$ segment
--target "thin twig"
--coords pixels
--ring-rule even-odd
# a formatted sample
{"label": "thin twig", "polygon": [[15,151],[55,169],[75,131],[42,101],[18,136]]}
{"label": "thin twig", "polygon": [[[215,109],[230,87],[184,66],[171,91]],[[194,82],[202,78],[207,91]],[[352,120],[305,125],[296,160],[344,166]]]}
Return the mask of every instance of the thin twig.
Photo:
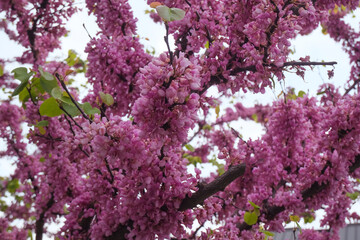
{"label": "thin twig", "polygon": [[64,115],[64,116],[70,127],[70,131],[72,132],[73,136],[75,136],[75,133],[72,127],[71,121],[65,116],[67,115]]}
{"label": "thin twig", "polygon": [[67,88],[66,85],[62,79],[62,77],[57,73],[55,73],[55,75],[58,80],[61,84],[63,88],[69,96],[72,102],[73,102],[76,107],[80,112],[85,119],[87,119],[91,124],[92,122],[92,121],[83,111],[79,106],[77,102],[74,99]]}
{"label": "thin twig", "polygon": [[[326,66],[327,65],[334,65],[338,63],[336,61],[328,62],[298,62],[292,61],[290,62],[286,62],[281,66],[278,68],[282,68],[290,66],[309,66],[322,65]],[[255,65],[249,65],[251,66],[239,67],[238,67],[234,69],[229,73],[232,75],[234,75],[241,72],[251,71],[255,73],[256,69]],[[265,67],[276,67],[276,65],[272,63],[273,64],[264,64]]]}
{"label": "thin twig", "polygon": [[73,121],[76,126],[78,126],[82,131],[83,129],[73,118],[62,106],[59,106],[60,109],[65,112],[66,116],[67,114],[69,118]]}
{"label": "thin twig", "polygon": [[346,96],[351,90],[355,88],[356,85],[360,82],[360,78],[356,80],[351,87],[350,87],[345,91],[344,96]]}
{"label": "thin twig", "polygon": [[36,106],[37,104],[34,100],[32,95],[31,92],[31,86],[30,84],[30,88],[28,88],[26,87],[27,90],[29,94],[29,96],[33,104]]}
{"label": "thin twig", "polygon": [[110,168],[110,166],[106,158],[104,159],[105,161],[106,167],[111,177],[111,179],[110,183],[112,184],[114,181],[114,176]]}
{"label": "thin twig", "polygon": [[42,135],[38,134],[35,134],[35,136],[42,138],[44,138],[48,140],[55,141],[59,141],[64,142],[64,140],[60,138],[55,138]]}
{"label": "thin twig", "polygon": [[173,63],[173,53],[170,48],[169,41],[168,36],[169,38],[169,27],[167,23],[168,22],[165,22],[166,34],[164,37],[164,39],[166,43],[168,50],[170,59],[170,63],[168,64],[172,65]]}
{"label": "thin twig", "polygon": [[79,149],[89,158],[90,157],[89,153],[88,153],[84,150],[82,149],[81,145],[79,145]]}
{"label": "thin twig", "polygon": [[83,23],[83,27],[87,33],[90,39],[93,40],[93,39],[89,33],[85,25],[85,23]]}

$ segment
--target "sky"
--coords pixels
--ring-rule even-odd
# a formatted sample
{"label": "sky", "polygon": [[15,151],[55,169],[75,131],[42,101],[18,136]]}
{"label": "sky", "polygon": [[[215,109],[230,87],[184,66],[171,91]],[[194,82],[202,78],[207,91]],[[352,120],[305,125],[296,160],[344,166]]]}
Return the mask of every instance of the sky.
{"label": "sky", "polygon": [[[327,71],[332,69],[332,67],[314,67],[313,71],[307,71],[304,80],[292,73],[287,73],[286,78],[282,85],[286,87],[291,86],[295,87],[296,91],[302,90],[312,95],[316,95],[319,85],[330,82],[337,86],[343,86],[349,77],[350,68],[348,56],[342,49],[341,44],[333,41],[329,36],[322,34],[320,27],[311,34],[304,36],[300,36],[292,41],[292,48],[295,53],[291,56],[292,60],[296,60],[300,57],[310,56],[312,61],[337,61],[334,72],[335,74],[332,80],[328,80]],[[88,34],[95,36],[98,29],[96,25],[94,16],[88,16],[86,10],[73,15],[67,26],[70,30],[68,37],[62,39],[62,49],[51,53],[50,58],[63,59],[67,57],[68,50],[73,49],[84,58],[86,57],[84,50],[89,38]],[[134,15],[138,18],[138,33],[144,46],[150,50],[154,48],[157,55],[167,50],[164,40],[165,30],[164,25],[156,24],[152,22],[148,15],[144,11],[151,8],[143,1],[133,0],[129,2],[133,8]],[[270,103],[278,99],[278,94],[283,90],[279,84],[273,89],[269,90],[264,94],[252,94],[244,96],[240,93],[237,97],[244,97],[241,101],[245,106],[251,106],[255,103]],[[9,40],[5,34],[0,31],[0,57],[11,60],[16,56],[20,56],[24,48]],[[262,128],[252,121],[239,121],[235,127],[239,129],[243,135],[244,139],[256,139],[260,137],[263,132]],[[9,176],[14,169],[9,160],[0,159],[0,176]],[[346,17],[346,21],[351,23],[353,27],[357,29],[360,18],[360,11],[355,11],[354,15],[350,15]],[[16,63],[8,65],[7,71],[20,66]],[[319,228],[319,221],[309,226]],[[0,139],[0,150],[4,148]],[[80,83],[85,81],[85,78],[80,78]],[[360,210],[358,203],[354,209]],[[83,24],[87,27],[88,33],[84,29]],[[216,90],[212,90],[214,95]]]}

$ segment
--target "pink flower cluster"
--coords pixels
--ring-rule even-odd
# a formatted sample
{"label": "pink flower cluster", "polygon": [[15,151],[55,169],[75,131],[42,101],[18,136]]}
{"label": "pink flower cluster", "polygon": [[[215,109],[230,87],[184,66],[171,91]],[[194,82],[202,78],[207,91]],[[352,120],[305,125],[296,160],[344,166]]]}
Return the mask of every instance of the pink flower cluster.
{"label": "pink flower cluster", "polygon": [[173,142],[182,142],[186,140],[188,130],[193,127],[196,119],[196,114],[199,107],[199,95],[195,92],[200,89],[201,83],[200,75],[201,67],[198,66],[196,59],[188,59],[181,53],[179,57],[174,58],[171,66],[170,59],[167,54],[161,54],[159,58],[155,58],[146,66],[140,70],[141,74],[138,79],[137,84],[141,90],[140,96],[136,101],[132,110],[132,115],[134,116],[134,120],[138,127],[148,134],[159,140],[160,144],[168,138]]}

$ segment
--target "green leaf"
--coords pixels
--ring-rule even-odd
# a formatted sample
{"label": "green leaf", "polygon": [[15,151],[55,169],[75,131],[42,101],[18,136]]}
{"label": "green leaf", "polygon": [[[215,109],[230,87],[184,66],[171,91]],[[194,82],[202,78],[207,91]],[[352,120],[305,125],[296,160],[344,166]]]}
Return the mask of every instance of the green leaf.
{"label": "green leaf", "polygon": [[64,93],[67,93],[65,92],[63,92],[63,96],[61,96],[61,98],[59,100],[67,104],[75,106],[75,105],[72,101],[70,97],[66,96],[64,96]]}
{"label": "green leaf", "polygon": [[195,150],[193,146],[189,144],[186,144],[185,146],[187,150],[188,150],[192,152],[196,151]]}
{"label": "green leaf", "polygon": [[101,114],[99,113],[101,113],[99,109],[97,108],[93,108],[90,103],[86,102],[82,104],[81,107],[87,115]]}
{"label": "green leaf", "polygon": [[15,195],[15,200],[18,202],[22,202],[23,201],[23,197],[18,195]]}
{"label": "green leaf", "polygon": [[30,240],[33,240],[33,234],[31,230],[28,230],[28,238],[30,238]]}
{"label": "green leaf", "polygon": [[298,97],[302,98],[306,93],[303,91],[299,91],[298,93]]}
{"label": "green leaf", "polygon": [[55,79],[51,80],[48,80],[43,77],[41,77],[40,80],[40,84],[43,89],[48,93],[51,95],[52,89],[58,87],[58,83],[57,82]]}
{"label": "green leaf", "polygon": [[61,105],[67,113],[71,115],[73,117],[80,115],[81,113],[78,109],[73,103],[69,104],[67,102],[63,102],[62,104],[61,102]]}
{"label": "green leaf", "polygon": [[[31,87],[32,95],[35,97],[41,94],[45,93],[45,91],[42,86],[40,80],[40,78],[35,78],[35,76],[32,80]],[[33,93],[35,94],[37,95],[33,95]]]}
{"label": "green leaf", "polygon": [[171,8],[170,11],[170,21],[182,20],[185,16],[185,11],[181,9],[177,8]]}
{"label": "green leaf", "polygon": [[255,114],[252,114],[251,118],[256,122],[258,122],[258,118],[257,114],[253,113]]}
{"label": "green leaf", "polygon": [[244,220],[246,224],[251,225],[249,226],[256,224],[258,219],[258,217],[256,213],[254,212],[245,212],[244,216]]}
{"label": "green leaf", "polygon": [[44,120],[39,122],[34,126],[39,127],[41,126],[42,127],[48,126],[49,122],[46,120]]}
{"label": "green leaf", "polygon": [[224,164],[222,164],[218,162],[217,162],[216,158],[212,158],[214,159],[210,159],[209,162],[210,163],[218,168],[217,170],[219,175],[221,176],[225,171]]}
{"label": "green leaf", "polygon": [[42,77],[46,80],[51,81],[56,79],[54,77],[51,73],[43,71],[42,67],[39,67],[39,71]]}
{"label": "green leaf", "polygon": [[27,82],[32,75],[34,73],[30,71],[31,72],[27,73],[27,68],[23,67],[18,67],[20,68],[15,68],[17,69],[12,70],[12,73],[14,73],[14,78],[20,80],[23,84],[23,82]]}
{"label": "green leaf", "polygon": [[208,40],[207,42],[206,42],[204,47],[207,49],[208,49],[210,44]]}
{"label": "green leaf", "polygon": [[38,160],[42,163],[45,162],[45,158],[43,157],[42,157]]}
{"label": "green leaf", "polygon": [[59,87],[54,87],[51,91],[51,96],[55,98],[56,99],[60,100],[62,97],[63,96],[62,91]]}
{"label": "green leaf", "polygon": [[159,16],[165,21],[170,21],[170,8],[164,5],[159,5],[161,6],[156,7],[156,10]]}
{"label": "green leaf", "polygon": [[102,92],[99,92],[100,97],[103,103],[107,105],[108,106],[110,106],[114,104],[114,100],[112,96],[110,94],[106,94]]}
{"label": "green leaf", "polygon": [[70,213],[69,210],[68,210],[66,205],[64,205],[63,210],[64,214],[66,215]]}
{"label": "green leaf", "polygon": [[40,126],[41,127],[38,127],[39,132],[41,135],[45,135],[46,133],[46,132],[45,128]]}
{"label": "green leaf", "polygon": [[218,104],[215,108],[216,118],[220,117],[219,116],[220,111],[220,107]]}
{"label": "green leaf", "polygon": [[17,86],[17,87],[12,94],[12,96],[16,96],[17,95],[25,89],[25,88],[28,84],[28,82],[26,81],[22,82]]}
{"label": "green leaf", "polygon": [[356,200],[360,194],[359,192],[356,192],[352,193],[348,192],[347,191],[346,196],[353,200]]}
{"label": "green leaf", "polygon": [[199,163],[202,163],[202,161],[201,157],[197,156],[187,155],[184,154],[183,157],[188,159],[190,165],[191,164],[195,166]]}
{"label": "green leaf", "polygon": [[24,67],[20,67],[13,70],[12,73],[14,73],[14,78],[20,80],[21,82],[17,87],[12,94],[12,96],[16,96],[17,95],[27,86],[29,78],[32,76],[33,72],[29,71],[31,72],[27,73],[27,69]]}
{"label": "green leaf", "polygon": [[258,216],[260,216],[260,212],[259,208],[254,208],[254,213]]}
{"label": "green leaf", "polygon": [[0,77],[3,76],[4,72],[4,66],[2,65],[0,65]]}
{"label": "green leaf", "polygon": [[205,124],[202,128],[204,130],[211,130],[212,128],[209,124]]}
{"label": "green leaf", "polygon": [[12,179],[12,180],[8,182],[7,186],[7,190],[11,193],[14,194],[19,187],[20,185],[18,179]]}
{"label": "green leaf", "polygon": [[156,7],[156,10],[160,17],[165,21],[172,21],[179,20],[183,19],[185,15],[185,11],[181,9],[177,8],[170,8],[164,5],[160,5]]}
{"label": "green leaf", "polygon": [[5,201],[4,201],[0,199],[0,211],[4,212],[5,211],[9,208],[8,207]]}
{"label": "green leaf", "polygon": [[19,100],[24,103],[27,102],[27,101],[30,97],[28,90],[25,88],[19,93]]}
{"label": "green leaf", "polygon": [[314,221],[314,216],[311,214],[307,212],[306,212],[302,214],[303,216],[304,221],[305,225],[306,223],[310,223]]}
{"label": "green leaf", "polygon": [[68,51],[68,56],[65,60],[69,66],[74,66],[79,60],[79,58],[77,58],[77,55],[75,51],[71,50]]}
{"label": "green leaf", "polygon": [[256,205],[254,202],[250,201],[247,202],[249,202],[251,206],[253,206],[254,209],[260,209],[260,206]]}
{"label": "green leaf", "polygon": [[53,117],[58,116],[64,113],[59,107],[59,106],[55,98],[52,97],[47,99],[41,104],[39,111],[40,113],[40,115],[45,116]]}
{"label": "green leaf", "polygon": [[295,222],[299,222],[300,221],[300,217],[296,215],[290,215],[290,217],[289,217],[291,221]]}
{"label": "green leaf", "polygon": [[51,96],[55,98],[56,99],[60,100],[62,98],[63,94],[60,88],[58,87],[54,87],[51,91]]}
{"label": "green leaf", "polygon": [[275,234],[269,231],[263,230],[264,229],[259,229],[259,231],[263,233],[267,236],[275,236]]}

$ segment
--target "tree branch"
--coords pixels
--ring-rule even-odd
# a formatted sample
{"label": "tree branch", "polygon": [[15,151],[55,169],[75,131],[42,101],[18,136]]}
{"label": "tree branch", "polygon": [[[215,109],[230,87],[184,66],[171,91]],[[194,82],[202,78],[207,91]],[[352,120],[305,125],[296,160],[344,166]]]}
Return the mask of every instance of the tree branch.
{"label": "tree branch", "polygon": [[193,208],[199,204],[202,204],[204,200],[216,193],[220,191],[222,191],[232,182],[239,177],[243,176],[245,172],[246,166],[244,163],[238,165],[229,167],[229,169],[222,175],[218,177],[213,181],[205,185],[200,187],[198,191],[194,193],[191,197],[186,197],[182,202],[179,208],[179,211],[182,211]]}
{"label": "tree branch", "polygon": [[40,218],[36,220],[35,227],[36,240],[42,240],[45,221],[45,215],[46,211],[48,211],[53,205],[55,203],[54,199],[54,195],[55,194],[51,193],[51,197],[48,202],[47,201],[46,207],[42,212],[39,217]]}
{"label": "tree branch", "polygon": [[[291,62],[286,62],[280,67],[278,68],[282,68],[290,66],[310,66],[323,65],[325,66],[330,65],[334,65],[338,63],[336,61],[326,62],[301,62],[289,61]],[[251,71],[254,72],[256,71],[256,66],[254,65],[249,65],[251,66],[239,67],[238,67],[234,69],[229,73],[232,75],[234,75],[241,72]],[[264,64],[265,67],[276,67],[276,65],[272,63],[273,64]]]}

